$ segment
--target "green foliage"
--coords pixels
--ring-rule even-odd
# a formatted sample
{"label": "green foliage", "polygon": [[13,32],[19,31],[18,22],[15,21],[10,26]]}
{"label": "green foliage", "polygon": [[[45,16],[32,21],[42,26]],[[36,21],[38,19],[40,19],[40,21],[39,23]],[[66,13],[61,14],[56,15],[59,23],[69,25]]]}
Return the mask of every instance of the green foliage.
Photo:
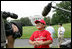
{"label": "green foliage", "polygon": [[22,22],[23,26],[32,26],[31,20],[27,17],[23,18],[21,18],[20,21]]}
{"label": "green foliage", "polygon": [[23,29],[23,36],[21,37],[22,39],[26,38],[30,38],[30,37],[33,33],[33,32],[37,30],[35,26],[24,26]]}
{"label": "green foliage", "polygon": [[50,23],[50,17],[45,17],[44,20],[48,26]]}
{"label": "green foliage", "polygon": [[32,26],[31,20],[27,17],[23,18],[20,18],[20,20],[11,20],[12,23],[14,21],[19,22],[20,21],[21,22],[23,26]]}
{"label": "green foliage", "polygon": [[[53,15],[52,20],[53,25],[54,24],[63,23],[67,23],[71,22],[71,13],[66,12],[61,10],[56,9],[54,12],[57,12]],[[62,1],[61,3],[57,4],[56,5],[56,6],[64,9],[72,11],[71,10],[71,1]]]}

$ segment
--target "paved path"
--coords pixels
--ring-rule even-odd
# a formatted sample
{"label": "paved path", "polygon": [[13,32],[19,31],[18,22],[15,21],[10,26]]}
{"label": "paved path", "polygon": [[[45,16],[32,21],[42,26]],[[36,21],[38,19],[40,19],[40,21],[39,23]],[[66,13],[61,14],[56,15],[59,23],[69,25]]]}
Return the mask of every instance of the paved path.
{"label": "paved path", "polygon": [[[30,40],[28,39],[16,39],[15,42],[14,47],[32,47],[34,45],[30,45],[28,41]],[[56,37],[53,41],[53,45],[56,46],[58,45],[58,39]],[[68,40],[72,38],[64,38]]]}

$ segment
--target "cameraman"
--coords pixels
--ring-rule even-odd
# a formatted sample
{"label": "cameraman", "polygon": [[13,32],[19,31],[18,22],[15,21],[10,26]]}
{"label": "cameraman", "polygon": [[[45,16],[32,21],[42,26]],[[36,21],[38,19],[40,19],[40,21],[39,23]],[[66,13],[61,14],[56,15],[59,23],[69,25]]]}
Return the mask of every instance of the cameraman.
{"label": "cameraman", "polygon": [[[7,33],[6,34],[8,42],[6,46],[8,48],[14,48],[14,43],[15,39],[22,36],[22,26],[20,22],[9,22],[13,24],[12,25],[13,32],[9,33],[11,32]],[[19,32],[21,33],[17,36],[16,33],[20,33]]]}
{"label": "cameraman", "polygon": [[[6,36],[6,39],[5,39],[7,41],[6,48],[14,48],[14,42],[16,38],[20,38],[22,36],[22,23],[20,21],[17,21],[15,22],[13,21],[13,22],[7,22],[7,20],[6,20],[8,17],[14,18],[14,19],[17,19],[18,17],[16,14],[13,13],[10,13],[10,12],[3,12],[3,11],[1,11],[1,16],[3,17],[1,19],[5,22],[3,23],[4,25],[1,27],[2,30],[1,31],[4,31],[5,30],[5,33],[6,35],[2,34],[3,36],[1,37],[1,42],[4,36],[5,37]],[[4,29],[2,29],[4,27]],[[3,33],[3,32],[0,32]],[[3,24],[1,23],[1,24]],[[5,26],[5,27],[4,26]],[[7,40],[6,39],[7,39]]]}

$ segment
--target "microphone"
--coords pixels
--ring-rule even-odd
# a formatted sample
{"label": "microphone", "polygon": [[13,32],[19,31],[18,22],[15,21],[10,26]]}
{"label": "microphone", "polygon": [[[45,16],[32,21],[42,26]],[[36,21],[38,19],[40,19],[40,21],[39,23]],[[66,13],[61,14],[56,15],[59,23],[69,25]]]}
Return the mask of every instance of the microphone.
{"label": "microphone", "polygon": [[46,6],[45,7],[43,11],[42,10],[42,15],[45,16],[51,11],[52,3],[53,2],[50,3]]}

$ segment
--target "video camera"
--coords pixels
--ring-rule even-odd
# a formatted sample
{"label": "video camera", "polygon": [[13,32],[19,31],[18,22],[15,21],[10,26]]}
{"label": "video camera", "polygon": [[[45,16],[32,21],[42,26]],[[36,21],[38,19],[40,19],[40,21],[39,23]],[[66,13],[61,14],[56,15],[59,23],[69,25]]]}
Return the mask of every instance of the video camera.
{"label": "video camera", "polygon": [[13,13],[7,12],[3,11],[5,12],[1,11],[3,19],[5,19],[9,17],[16,19],[18,18],[18,15],[17,15]]}
{"label": "video camera", "polygon": [[[7,34],[5,33],[13,33],[14,37],[15,39],[19,37],[21,37],[21,36],[20,32],[15,32],[14,34],[13,32],[12,25],[14,23],[9,22],[8,23],[6,19],[9,17],[16,19],[18,18],[18,15],[17,15],[13,13],[2,11],[1,12],[1,43],[4,43],[6,42],[6,38]],[[3,44],[0,45],[2,46]]]}
{"label": "video camera", "polygon": [[1,11],[3,22],[4,20],[5,32],[12,32],[12,24],[6,21],[7,18],[10,17],[16,19],[17,19],[18,16],[17,15],[13,13],[7,12],[4,11],[4,12]]}

